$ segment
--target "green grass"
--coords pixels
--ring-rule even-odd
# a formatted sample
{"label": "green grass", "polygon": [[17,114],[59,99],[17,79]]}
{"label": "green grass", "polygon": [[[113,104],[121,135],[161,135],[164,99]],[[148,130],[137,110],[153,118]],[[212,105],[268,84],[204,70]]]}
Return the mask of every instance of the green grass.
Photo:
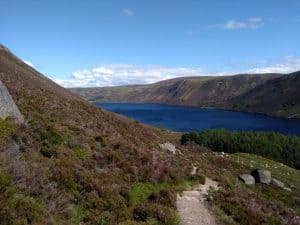
{"label": "green grass", "polygon": [[75,225],[79,225],[85,217],[86,215],[86,211],[83,207],[79,206],[75,206],[72,211],[71,219],[73,224]]}
{"label": "green grass", "polygon": [[130,195],[130,204],[134,206],[135,205],[145,202],[150,195],[152,194],[159,193],[161,190],[166,189],[171,189],[177,192],[180,192],[190,187],[194,184],[193,181],[189,180],[182,180],[177,185],[165,182],[157,183],[146,183],[138,182],[140,183],[135,183],[132,187]]}
{"label": "green grass", "polygon": [[74,152],[77,157],[83,160],[86,159],[90,158],[91,157],[91,153],[90,151],[80,147],[78,147],[74,149]]}
{"label": "green grass", "polygon": [[251,168],[258,168],[270,170],[272,173],[272,177],[273,177],[289,185],[294,185],[296,190],[300,192],[300,171],[287,166],[283,164],[263,157],[251,154],[245,153],[235,153],[233,154],[228,154],[229,158]]}
{"label": "green grass", "polygon": [[[300,191],[300,172],[281,163],[256,155],[245,153],[234,153],[232,154],[226,154],[223,160],[228,159],[237,162],[237,165],[228,169],[222,173],[223,183],[223,187],[218,193],[214,193],[215,204],[212,208],[214,214],[226,225],[247,224],[258,224],[262,223],[271,224],[280,224],[280,216],[278,212],[283,209],[291,208],[295,211],[296,215],[299,215],[299,209],[297,201]],[[249,173],[255,168],[270,170],[273,178],[275,178],[283,182],[287,187],[294,186],[290,192],[278,187],[271,185],[258,184],[254,185],[246,185],[237,179],[239,173]],[[260,207],[265,208],[266,217],[258,213]],[[248,205],[248,199],[252,201],[252,205]],[[253,223],[248,223],[251,217]]]}
{"label": "green grass", "polygon": [[143,202],[152,194],[155,193],[157,193],[163,189],[169,187],[169,184],[165,183],[167,182],[163,182],[161,183],[154,184],[150,183],[137,183],[133,185],[132,190],[130,196],[131,202],[130,202],[133,206]]}
{"label": "green grass", "polygon": [[1,118],[0,120],[0,144],[2,145],[6,143],[9,137],[13,135],[16,131],[16,127],[12,120],[8,119],[2,120]]}

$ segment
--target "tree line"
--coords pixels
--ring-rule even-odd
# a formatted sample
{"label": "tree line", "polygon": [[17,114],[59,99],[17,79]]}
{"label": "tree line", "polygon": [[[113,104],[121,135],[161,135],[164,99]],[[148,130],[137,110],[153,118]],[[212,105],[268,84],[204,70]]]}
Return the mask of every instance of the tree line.
{"label": "tree line", "polygon": [[240,132],[234,131],[230,131],[223,129],[213,129],[200,132],[192,132],[183,134],[181,140],[182,144],[186,144],[189,142],[193,142],[199,145],[207,147],[215,151],[230,153],[242,152],[247,153],[259,155],[276,161],[281,162],[287,165],[295,168],[300,170],[300,137],[294,136],[284,135],[279,133],[271,132],[266,132],[244,131]]}

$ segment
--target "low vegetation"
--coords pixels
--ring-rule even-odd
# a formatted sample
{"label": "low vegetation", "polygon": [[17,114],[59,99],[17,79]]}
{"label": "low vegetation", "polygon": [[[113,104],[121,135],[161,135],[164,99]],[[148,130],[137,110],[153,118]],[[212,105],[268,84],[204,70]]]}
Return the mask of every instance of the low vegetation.
{"label": "low vegetation", "polygon": [[[0,225],[38,225],[42,224],[53,225],[95,225],[178,225],[175,204],[176,194],[195,182],[204,182],[204,175],[217,180],[222,188],[221,192],[211,193],[216,211],[239,224],[258,224],[262,221],[268,224],[274,224],[286,221],[282,224],[292,224],[294,214],[287,209],[299,212],[299,183],[296,178],[300,176],[293,169],[260,157],[249,155],[223,155],[197,145],[180,145],[180,136],[140,124],[97,108],[55,84],[8,52],[0,50],[0,79],[6,86],[25,118],[25,123],[20,125],[9,119],[0,120]],[[268,164],[275,177],[282,180],[289,187],[294,186],[291,193],[271,186],[266,187],[259,185],[248,187],[237,180],[237,175],[251,171],[251,165],[260,168]],[[175,143],[179,151],[175,154],[161,150],[158,145],[167,141]],[[193,176],[191,172],[195,167],[199,168]],[[261,212],[268,213],[265,221]]]}
{"label": "low vegetation", "polygon": [[[278,224],[295,225],[299,223],[295,217],[299,215],[300,179],[300,172],[279,162],[274,161],[257,155],[244,153],[235,153],[231,154],[211,151],[207,148],[192,144],[181,146],[186,158],[189,162],[198,168],[201,173],[219,182],[220,187],[219,191],[213,191],[208,194],[211,196],[209,203],[213,212],[223,224],[230,225],[243,225]],[[255,168],[264,169],[271,171],[272,177],[283,182],[287,188],[291,188],[291,191],[286,190],[271,184],[271,185],[258,184],[254,185],[246,185],[237,178],[241,174],[249,174]]]}
{"label": "low vegetation", "polygon": [[193,132],[182,135],[181,143],[186,144],[189,142],[193,142],[199,145],[205,146],[210,148],[214,151],[218,151],[222,152],[231,153],[241,152],[259,155],[285,164],[298,169],[300,168],[300,137],[293,136],[289,136],[277,133],[271,132],[232,132],[227,130],[221,129],[216,129],[212,130],[208,130],[201,132]]}
{"label": "low vegetation", "polygon": [[[244,225],[257,224],[298,224],[298,223],[294,216],[299,215],[300,177],[300,172],[297,170],[272,160],[267,159],[263,157],[245,153],[225,154],[225,160],[231,160],[239,165],[228,169],[226,174],[224,174],[225,179],[222,185],[223,187],[221,191],[213,193],[214,199],[213,210],[220,219],[227,225],[235,225],[240,224]],[[252,170],[255,168],[267,169],[272,172],[272,177],[282,181],[288,187],[292,187],[290,192],[279,187],[272,185],[257,184],[255,185],[246,185],[237,179],[237,175],[240,173],[246,173]]]}
{"label": "low vegetation", "polygon": [[16,128],[12,120],[10,119],[4,119],[6,120],[0,119],[0,145],[5,145],[9,138],[10,137],[16,132]]}

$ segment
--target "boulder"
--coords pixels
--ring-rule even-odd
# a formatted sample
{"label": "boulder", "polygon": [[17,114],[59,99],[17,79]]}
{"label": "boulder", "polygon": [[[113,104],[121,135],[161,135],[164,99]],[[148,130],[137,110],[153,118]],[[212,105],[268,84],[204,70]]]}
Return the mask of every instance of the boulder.
{"label": "boulder", "polygon": [[253,170],[251,174],[255,179],[256,184],[257,183],[270,184],[271,182],[271,172],[268,170],[263,170],[255,169],[257,170]]}
{"label": "boulder", "polygon": [[255,184],[255,180],[253,176],[248,174],[241,174],[240,176],[239,174],[239,179],[244,182],[244,183],[248,185],[252,185]]}
{"label": "boulder", "polygon": [[3,119],[8,118],[6,117],[11,117],[18,121],[18,122],[22,123],[24,122],[24,118],[20,111],[19,110],[13,99],[5,85],[0,81],[0,118]]}
{"label": "boulder", "polygon": [[271,181],[272,184],[281,188],[284,188],[285,187],[284,183],[274,178],[272,178]]}

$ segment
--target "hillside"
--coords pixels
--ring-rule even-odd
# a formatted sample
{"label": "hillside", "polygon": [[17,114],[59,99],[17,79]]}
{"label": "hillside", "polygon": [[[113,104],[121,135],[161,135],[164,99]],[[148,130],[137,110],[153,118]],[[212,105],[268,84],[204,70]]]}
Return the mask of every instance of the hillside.
{"label": "hillside", "polygon": [[244,74],[231,76],[213,77],[190,77],[178,78],[147,85],[124,86],[118,87],[88,88],[75,88],[70,90],[88,100],[96,102],[122,102],[145,103],[159,103],[207,107],[214,107],[227,109],[262,113],[272,115],[286,117],[300,117],[300,104],[296,97],[300,95],[299,83],[300,77],[299,73],[287,74],[289,75],[277,74]]}
{"label": "hillside", "polygon": [[0,224],[79,224],[82,220],[89,224],[116,224],[130,218],[133,208],[129,207],[131,185],[137,182],[173,182],[179,177],[184,177],[184,170],[176,166],[174,159],[168,152],[160,151],[158,144],[165,141],[156,129],[145,126],[123,117],[112,114],[96,107],[59,86],[35,70],[24,63],[3,46],[0,46],[0,80],[6,87],[26,121],[20,124],[8,119],[0,121]]}
{"label": "hillside", "polygon": [[[217,181],[221,191],[209,193],[211,197],[207,206],[219,220],[226,224],[256,225],[261,224],[278,224],[295,225],[300,223],[295,215],[299,215],[299,171],[269,160],[251,155],[222,155],[200,146],[180,144],[181,135],[163,131],[114,114],[98,108],[56,84],[12,54],[6,47],[0,45],[0,79],[2,83],[0,99],[1,109],[5,114],[1,114],[0,125],[0,225],[160,225],[179,225],[175,202],[177,193],[196,184],[203,182],[205,175]],[[254,165],[258,168],[268,168],[276,178],[284,182],[290,191],[271,185],[246,186],[237,179],[239,173],[248,173]],[[176,146],[176,152],[172,153],[158,145],[169,141]],[[11,108],[21,116],[22,120],[16,120]],[[10,114],[13,118],[4,118]]]}
{"label": "hillside", "polygon": [[300,118],[300,72],[296,72],[294,73],[269,80],[263,84],[258,86],[243,94],[233,99],[232,100],[232,108],[245,111],[256,112],[268,114],[270,113],[276,116],[284,116],[291,117]]}

